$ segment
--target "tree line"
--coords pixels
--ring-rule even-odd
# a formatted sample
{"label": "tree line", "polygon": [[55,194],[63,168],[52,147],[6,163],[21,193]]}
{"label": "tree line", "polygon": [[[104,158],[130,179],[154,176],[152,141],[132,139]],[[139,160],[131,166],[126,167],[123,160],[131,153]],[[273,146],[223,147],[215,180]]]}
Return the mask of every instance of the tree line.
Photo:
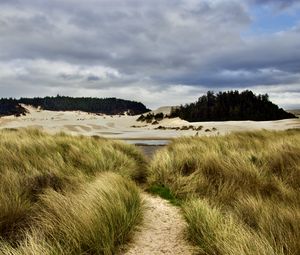
{"label": "tree line", "polygon": [[216,94],[212,91],[208,91],[207,94],[200,97],[197,102],[180,106],[176,108],[172,108],[170,117],[180,117],[180,118],[191,122],[206,121],[218,121],[241,120],[249,120],[260,121],[275,120],[291,118],[295,118],[295,115],[287,112],[280,108],[269,100],[268,94],[256,95],[251,91],[246,90],[242,92],[234,91],[220,92]]}
{"label": "tree line", "polygon": [[149,111],[143,103],[133,101],[114,98],[102,98],[80,97],[73,97],[61,96],[57,95],[56,97],[43,97],[45,98],[38,97],[32,98],[8,99],[4,98],[0,99],[0,115],[23,114],[22,108],[25,110],[20,104],[24,104],[33,106],[37,108],[38,107],[44,110],[59,111],[73,111],[77,110],[94,113],[109,114],[109,115],[122,114],[125,112],[130,115],[135,115],[144,113]]}

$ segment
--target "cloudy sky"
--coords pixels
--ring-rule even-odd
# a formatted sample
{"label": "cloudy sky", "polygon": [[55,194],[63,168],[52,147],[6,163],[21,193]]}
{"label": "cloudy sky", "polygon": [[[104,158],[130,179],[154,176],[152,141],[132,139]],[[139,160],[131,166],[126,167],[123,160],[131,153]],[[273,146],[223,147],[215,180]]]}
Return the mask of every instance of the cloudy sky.
{"label": "cloudy sky", "polygon": [[0,97],[11,97],[56,95],[114,97],[138,100],[153,108],[163,105],[172,105],[194,101],[207,90],[250,89],[257,93],[268,93],[272,101],[286,108],[300,108],[300,5],[298,0],[110,0],[0,0]]}

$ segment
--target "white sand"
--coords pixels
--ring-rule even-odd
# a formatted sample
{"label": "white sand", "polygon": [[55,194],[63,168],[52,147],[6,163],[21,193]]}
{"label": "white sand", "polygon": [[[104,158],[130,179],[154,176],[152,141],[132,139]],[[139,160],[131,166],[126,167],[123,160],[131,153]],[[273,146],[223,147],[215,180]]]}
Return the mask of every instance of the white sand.
{"label": "white sand", "polygon": [[158,255],[162,254],[167,255],[187,255],[196,254],[196,249],[185,240],[185,236],[186,224],[180,212],[179,208],[173,206],[168,202],[158,197],[154,197],[144,193],[143,196],[146,203],[146,209],[142,226],[134,234],[132,242],[130,243],[125,251],[121,251],[120,254],[125,255],[154,255],[152,254]]}
{"label": "white sand", "polygon": [[[198,135],[210,135],[223,134],[234,131],[240,131],[266,129],[271,130],[283,130],[291,128],[300,128],[300,119],[291,119],[275,121],[264,121],[260,122],[254,121],[237,121],[215,122],[206,122],[190,123],[178,118],[161,120],[158,125],[153,125],[135,121],[138,116],[113,116],[103,115],[101,116],[78,111],[66,112],[42,111],[26,106],[30,113],[25,116],[18,117],[10,116],[0,118],[0,128],[9,128],[32,127],[39,128],[51,133],[62,131],[76,135],[96,135],[110,138],[125,139],[167,139],[182,136],[191,136],[196,135],[197,131],[189,130],[155,130],[159,125],[167,127],[179,127],[193,125],[194,127],[203,126],[202,130],[198,132]],[[206,128],[211,131],[205,132]],[[213,127],[217,130],[212,131]],[[140,126],[135,128],[131,126]]]}
{"label": "white sand", "polygon": [[157,109],[150,112],[151,113],[155,114],[160,113],[164,113],[162,114],[166,115],[170,114],[172,107],[175,107],[173,106],[164,106],[157,108]]}

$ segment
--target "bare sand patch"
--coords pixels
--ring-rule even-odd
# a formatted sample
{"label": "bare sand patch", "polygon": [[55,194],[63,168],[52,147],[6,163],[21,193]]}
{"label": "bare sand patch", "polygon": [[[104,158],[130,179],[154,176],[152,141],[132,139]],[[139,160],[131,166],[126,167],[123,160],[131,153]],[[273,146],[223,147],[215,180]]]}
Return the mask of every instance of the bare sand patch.
{"label": "bare sand patch", "polygon": [[117,132],[107,132],[103,131],[101,132],[97,132],[97,134],[102,135],[118,135],[123,133]]}
{"label": "bare sand patch", "polygon": [[63,127],[70,131],[75,132],[81,132],[82,130],[88,132],[92,130],[90,127],[82,125],[64,125]]}
{"label": "bare sand patch", "polygon": [[3,125],[4,125],[12,121],[11,119],[3,118],[5,117],[0,117],[0,126]]}
{"label": "bare sand patch", "polygon": [[109,127],[115,127],[115,123],[111,122],[108,122],[106,125]]}
{"label": "bare sand patch", "polygon": [[92,130],[90,127],[83,125],[78,125],[79,128],[83,129],[83,130],[88,132]]}
{"label": "bare sand patch", "polygon": [[101,125],[91,124],[87,124],[90,126],[94,129],[97,130],[107,129],[107,127]]}
{"label": "bare sand patch", "polygon": [[30,128],[39,129],[43,129],[43,126],[41,125],[29,125],[26,127]]}
{"label": "bare sand patch", "polygon": [[75,125],[64,125],[63,127],[69,131],[76,132],[78,132],[77,126]]}

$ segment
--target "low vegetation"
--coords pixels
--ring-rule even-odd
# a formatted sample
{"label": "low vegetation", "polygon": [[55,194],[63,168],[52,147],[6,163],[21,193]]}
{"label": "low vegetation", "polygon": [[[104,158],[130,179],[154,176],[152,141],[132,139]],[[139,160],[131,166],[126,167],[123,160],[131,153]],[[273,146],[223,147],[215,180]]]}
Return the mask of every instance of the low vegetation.
{"label": "low vegetation", "polygon": [[239,133],[235,133],[224,136],[183,138],[176,139],[168,146],[155,155],[150,167],[148,179],[150,190],[154,188],[154,192],[159,193],[167,191],[168,199],[179,201],[182,206],[184,216],[188,224],[189,237],[199,248],[201,254],[215,255],[264,254],[291,255],[300,253],[300,130],[288,130],[279,132],[266,131]]}
{"label": "low vegetation", "polygon": [[140,115],[137,119],[137,121],[149,123],[156,124],[160,123],[158,122],[164,119],[163,118],[166,116],[162,113],[159,113],[155,114],[151,112],[145,115]]}
{"label": "low vegetation", "polygon": [[195,126],[191,125],[187,126],[183,126],[179,127],[180,126],[175,127],[171,127],[161,126],[161,125],[156,128],[154,129],[163,130],[186,130],[201,131],[203,128],[203,126]]}
{"label": "low vegetation", "polygon": [[119,245],[123,243],[130,237],[130,233],[141,219],[143,206],[136,183],[145,181],[145,177],[143,169],[145,161],[140,152],[133,146],[96,137],[75,137],[64,134],[49,135],[36,130],[26,129],[28,130],[0,130],[0,254],[8,255],[29,254],[35,255],[44,254],[114,254]]}

